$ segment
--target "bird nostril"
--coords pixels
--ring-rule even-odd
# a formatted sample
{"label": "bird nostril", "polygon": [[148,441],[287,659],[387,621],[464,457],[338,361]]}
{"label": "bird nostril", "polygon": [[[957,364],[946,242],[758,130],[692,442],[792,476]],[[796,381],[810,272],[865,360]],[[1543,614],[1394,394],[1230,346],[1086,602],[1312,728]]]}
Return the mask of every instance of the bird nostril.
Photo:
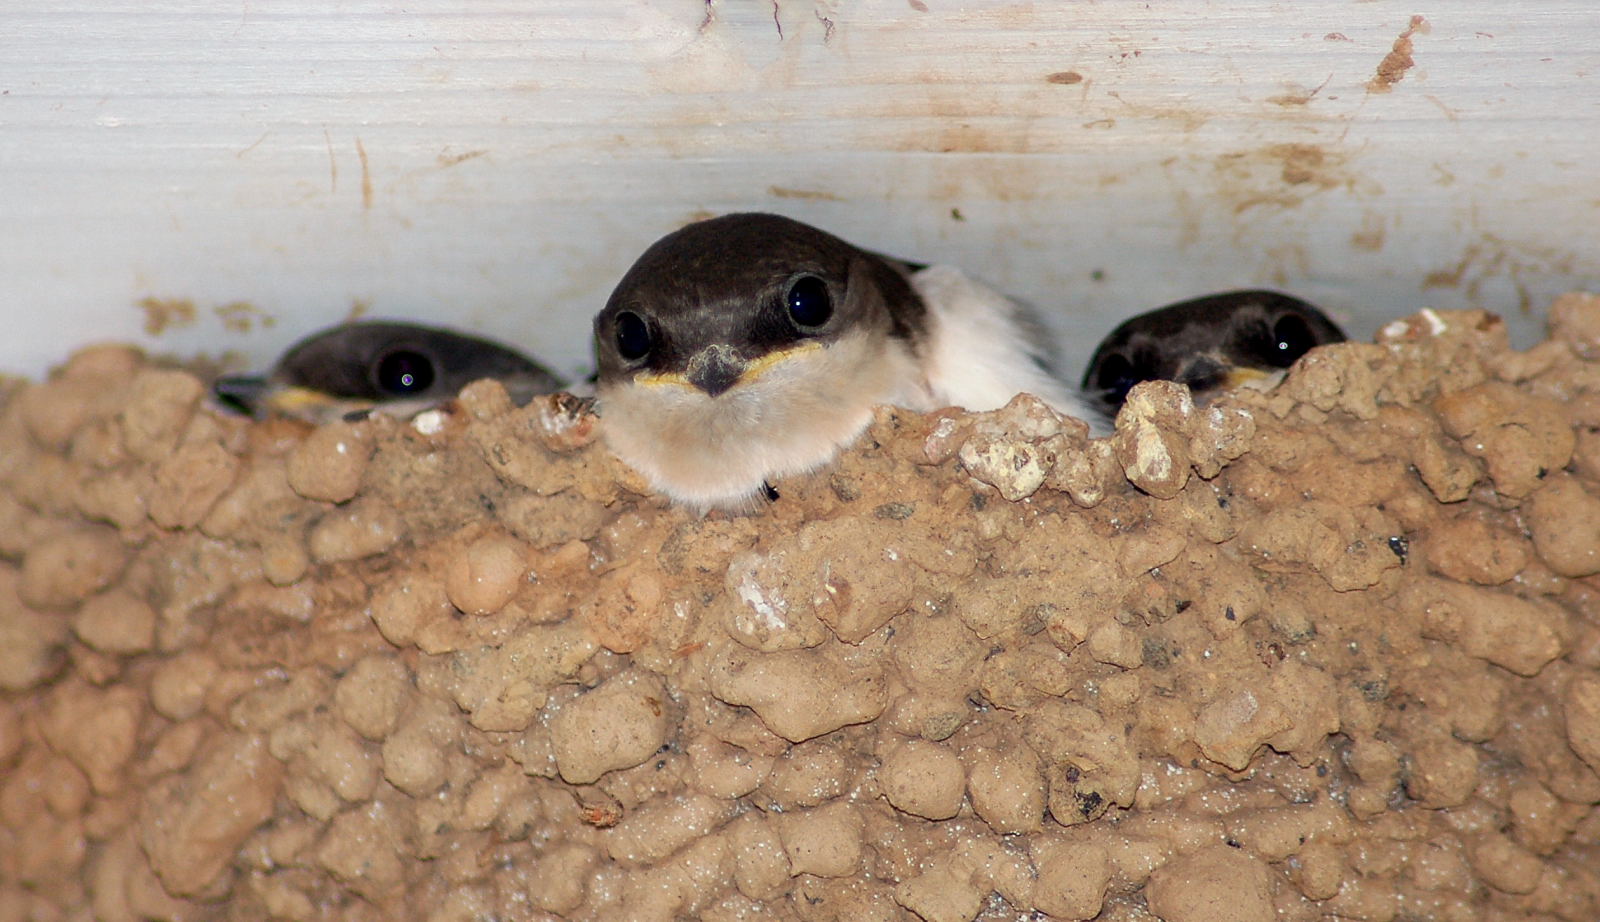
{"label": "bird nostril", "polygon": [[726,345],[715,345],[702,350],[691,359],[686,370],[686,377],[690,383],[710,396],[715,397],[727,391],[740,379],[746,368],[746,364],[733,348]]}

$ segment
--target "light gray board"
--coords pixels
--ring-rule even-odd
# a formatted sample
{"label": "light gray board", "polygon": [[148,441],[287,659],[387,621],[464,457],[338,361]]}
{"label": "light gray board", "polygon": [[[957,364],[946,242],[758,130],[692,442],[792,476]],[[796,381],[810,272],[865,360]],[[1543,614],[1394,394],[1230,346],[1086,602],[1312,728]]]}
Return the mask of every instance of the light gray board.
{"label": "light gray board", "polygon": [[[1411,34],[1413,64],[1387,92],[1372,81],[1417,9],[1391,2],[955,3],[867,0],[826,3],[645,0],[460,4],[446,0],[218,5],[138,2],[10,0],[0,38],[0,305],[11,330],[0,342],[0,369],[36,375],[83,342],[126,338],[177,353],[237,351],[245,365],[263,365],[287,343],[366,304],[371,313],[464,325],[519,344],[571,373],[586,365],[588,320],[632,258],[654,238],[698,214],[769,209],[818,223],[862,244],[920,260],[954,262],[1043,307],[1077,363],[1120,318],[1168,301],[1237,285],[1276,285],[1326,305],[1361,338],[1385,319],[1421,307],[1485,306],[1505,314],[1524,343],[1540,328],[1535,311],[1559,291],[1600,285],[1600,6],[1582,2],[1482,2],[1434,12]],[[145,335],[143,297],[189,300],[197,322]],[[276,322],[236,333],[216,311],[246,301]]]}

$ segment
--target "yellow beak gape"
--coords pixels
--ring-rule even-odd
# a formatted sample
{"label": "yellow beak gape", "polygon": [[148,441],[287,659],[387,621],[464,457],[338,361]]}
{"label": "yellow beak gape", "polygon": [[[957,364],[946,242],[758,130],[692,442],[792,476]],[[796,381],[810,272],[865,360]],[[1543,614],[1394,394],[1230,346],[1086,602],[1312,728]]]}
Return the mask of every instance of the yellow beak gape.
{"label": "yellow beak gape", "polygon": [[[746,364],[740,374],[735,386],[751,383],[769,370],[790,359],[823,349],[823,345],[815,340],[808,340],[788,348],[769,352]],[[670,386],[698,390],[688,379],[684,373],[678,372],[659,373],[644,372],[634,376],[634,384],[652,388]]]}
{"label": "yellow beak gape", "polygon": [[276,412],[287,415],[296,415],[311,409],[327,406],[334,402],[333,398],[322,392],[308,388],[295,386],[283,388],[269,395],[264,402],[266,406]]}
{"label": "yellow beak gape", "polygon": [[1268,372],[1253,368],[1238,366],[1232,366],[1224,378],[1224,386],[1229,389],[1243,386],[1252,382],[1263,380],[1268,377]]}
{"label": "yellow beak gape", "polygon": [[814,340],[807,340],[786,349],[776,350],[760,357],[749,363],[741,377],[741,383],[752,381],[773,367],[792,358],[818,351],[823,348],[822,344]]}

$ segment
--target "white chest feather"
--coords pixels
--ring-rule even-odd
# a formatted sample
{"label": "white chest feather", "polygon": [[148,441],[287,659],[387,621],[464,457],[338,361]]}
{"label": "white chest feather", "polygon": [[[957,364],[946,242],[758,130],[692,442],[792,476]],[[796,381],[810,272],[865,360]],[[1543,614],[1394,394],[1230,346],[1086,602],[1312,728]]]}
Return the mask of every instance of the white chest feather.
{"label": "white chest feather", "polygon": [[955,267],[934,266],[912,275],[912,284],[928,306],[932,323],[923,363],[929,390],[937,406],[959,406],[974,412],[1001,408],[1019,393],[1031,393],[1059,412],[1086,420],[1099,431],[1105,425],[1074,388],[1047,373],[1033,358],[1038,351],[1048,355],[1054,350],[1040,349],[1036,338],[1045,335],[1043,324],[1031,316],[1027,307],[974,280]]}
{"label": "white chest feather", "polygon": [[766,480],[810,471],[832,460],[842,448],[853,442],[870,421],[873,407],[882,404],[908,405],[923,402],[915,390],[919,377],[914,359],[903,346],[864,336],[847,336],[827,348],[816,348],[792,356],[715,398],[683,385],[627,383],[602,387],[599,396],[605,437],[614,452],[675,501],[697,508],[750,508]]}

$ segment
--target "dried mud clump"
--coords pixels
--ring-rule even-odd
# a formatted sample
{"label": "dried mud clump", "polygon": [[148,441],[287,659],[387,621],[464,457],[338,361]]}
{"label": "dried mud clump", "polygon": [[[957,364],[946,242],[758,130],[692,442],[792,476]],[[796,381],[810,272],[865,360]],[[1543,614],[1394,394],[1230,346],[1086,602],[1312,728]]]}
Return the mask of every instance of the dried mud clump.
{"label": "dried mud clump", "polygon": [[0,919],[914,920],[1585,920],[1600,916],[1600,299],[1572,295],[1552,310],[1552,339],[1516,354],[1491,314],[1427,312],[1388,327],[1378,341],[1315,351],[1276,388],[1197,407],[1174,385],[1140,386],[1106,440],[1026,397],[990,414],[881,412],[866,438],[829,470],[777,484],[782,498],[751,517],[697,516],[666,506],[595,442],[596,420],[564,397],[515,408],[497,385],[481,383],[425,422],[247,423],[205,409],[200,381],[116,347],[80,352],[45,383],[0,388]]}

